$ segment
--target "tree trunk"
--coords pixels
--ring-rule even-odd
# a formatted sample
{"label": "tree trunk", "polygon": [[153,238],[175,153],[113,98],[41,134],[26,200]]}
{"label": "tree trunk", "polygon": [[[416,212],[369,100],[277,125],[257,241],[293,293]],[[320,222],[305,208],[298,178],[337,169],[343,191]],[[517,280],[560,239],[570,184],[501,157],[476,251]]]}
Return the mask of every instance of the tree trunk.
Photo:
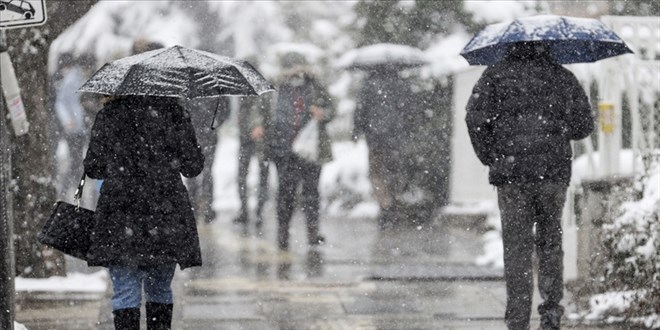
{"label": "tree trunk", "polygon": [[12,136],[12,167],[13,182],[12,186],[13,198],[16,268],[17,274],[26,277],[45,277],[65,274],[64,255],[38,243],[36,237],[41,227],[52,211],[56,196],[54,182],[53,145],[49,124],[56,119],[48,105],[48,73],[47,62],[50,44],[60,33],[87,12],[97,2],[88,0],[70,1],[58,1],[50,0],[46,3],[48,20],[45,25],[36,27],[8,30],[7,35],[9,50],[21,89],[21,93],[30,125],[28,134],[18,137]]}

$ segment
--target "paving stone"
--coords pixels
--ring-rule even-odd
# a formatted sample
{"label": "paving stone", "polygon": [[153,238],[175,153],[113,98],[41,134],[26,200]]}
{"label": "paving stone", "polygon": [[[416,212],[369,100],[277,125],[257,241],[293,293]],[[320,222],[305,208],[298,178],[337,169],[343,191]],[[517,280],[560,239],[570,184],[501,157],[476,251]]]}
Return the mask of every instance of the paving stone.
{"label": "paving stone", "polygon": [[[428,226],[381,231],[373,219],[322,219],[322,231],[328,243],[315,249],[306,245],[306,231],[300,213],[293,218],[291,251],[280,253],[275,246],[275,221],[266,221],[263,233],[246,232],[230,224],[232,216],[220,214],[218,218],[227,220],[199,226],[204,266],[176,272],[173,284],[175,300],[173,329],[216,330],[254,330],[367,329],[372,330],[416,329],[505,330],[503,319],[506,297],[502,271],[475,266],[472,262],[482,251],[480,233],[466,230],[457,226]],[[66,302],[72,295],[44,295],[34,294],[22,300],[25,306],[17,312],[17,319],[33,330],[113,329],[110,301],[107,294],[94,297],[77,297],[73,307]],[[566,329],[596,329],[594,326],[576,325],[566,322]],[[538,327],[538,315],[534,306],[532,328]],[[535,292],[534,305],[541,300]]]}

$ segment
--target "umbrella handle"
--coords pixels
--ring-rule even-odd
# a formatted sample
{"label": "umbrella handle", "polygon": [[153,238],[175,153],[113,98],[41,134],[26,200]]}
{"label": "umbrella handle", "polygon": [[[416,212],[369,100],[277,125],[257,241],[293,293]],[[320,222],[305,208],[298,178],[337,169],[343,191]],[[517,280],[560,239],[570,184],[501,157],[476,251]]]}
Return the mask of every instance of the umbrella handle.
{"label": "umbrella handle", "polygon": [[215,109],[210,128],[212,129],[210,130],[215,130],[215,129],[214,125],[216,116],[220,105],[220,101],[219,98],[216,107],[216,109]]}
{"label": "umbrella handle", "polygon": [[85,184],[86,174],[84,171],[81,178],[77,189],[74,194],[74,200],[76,204],[76,209],[80,209],[80,199],[81,201],[84,186]]}

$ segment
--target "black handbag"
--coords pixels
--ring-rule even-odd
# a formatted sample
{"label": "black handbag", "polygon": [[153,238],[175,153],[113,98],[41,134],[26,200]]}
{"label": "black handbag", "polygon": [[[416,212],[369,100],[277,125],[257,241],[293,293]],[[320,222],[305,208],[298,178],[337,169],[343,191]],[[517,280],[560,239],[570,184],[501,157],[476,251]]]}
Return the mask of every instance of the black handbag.
{"label": "black handbag", "polygon": [[55,209],[50,216],[43,227],[37,238],[40,243],[50,246],[68,255],[84,260],[91,244],[90,236],[93,229],[94,219],[94,211],[83,208],[79,206],[85,181],[85,175],[84,173],[74,196],[75,205],[62,201],[58,201],[55,205]]}

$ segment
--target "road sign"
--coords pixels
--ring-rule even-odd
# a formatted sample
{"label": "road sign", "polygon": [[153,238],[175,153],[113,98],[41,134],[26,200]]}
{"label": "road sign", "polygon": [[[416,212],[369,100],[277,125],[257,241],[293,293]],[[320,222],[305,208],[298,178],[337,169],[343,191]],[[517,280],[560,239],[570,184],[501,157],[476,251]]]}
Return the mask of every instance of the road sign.
{"label": "road sign", "polygon": [[44,24],[46,21],[46,11],[45,0],[0,0],[0,29],[21,28],[40,25]]}

